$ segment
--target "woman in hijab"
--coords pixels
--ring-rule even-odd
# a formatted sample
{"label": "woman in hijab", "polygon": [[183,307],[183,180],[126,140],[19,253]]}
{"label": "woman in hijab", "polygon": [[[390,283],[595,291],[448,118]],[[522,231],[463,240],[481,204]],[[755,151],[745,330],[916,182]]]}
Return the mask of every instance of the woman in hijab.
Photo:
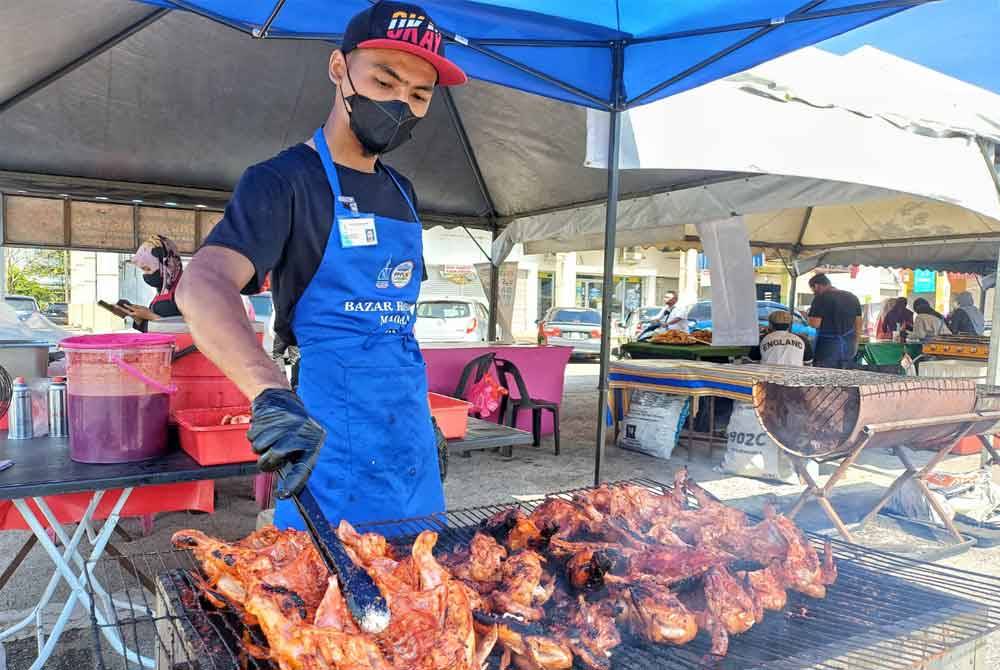
{"label": "woman in hijab", "polygon": [[913,312],[906,307],[908,302],[906,297],[897,298],[894,306],[885,317],[883,321],[883,330],[891,335],[898,329],[901,332],[913,329]]}
{"label": "woman in hijab", "polygon": [[916,314],[914,318],[913,329],[907,341],[922,342],[929,338],[944,334],[951,334],[943,316],[935,310],[925,298],[917,298],[912,305]]}
{"label": "woman in hijab", "polygon": [[951,313],[949,325],[952,333],[957,334],[984,335],[984,317],[975,305],[972,293],[965,291],[956,295],[957,308]]}
{"label": "woman in hijab", "polygon": [[885,330],[885,319],[895,305],[896,299],[891,298],[884,300],[876,322],[875,334],[877,339],[884,340],[891,339],[892,335],[892,331]]}
{"label": "woman in hijab", "polygon": [[144,282],[156,290],[157,294],[148,307],[130,304],[122,306],[134,318],[134,326],[137,330],[146,331],[146,322],[181,315],[174,300],[174,293],[183,272],[182,263],[177,247],[173,241],[163,235],[152,235],[140,246],[130,261],[141,270]]}

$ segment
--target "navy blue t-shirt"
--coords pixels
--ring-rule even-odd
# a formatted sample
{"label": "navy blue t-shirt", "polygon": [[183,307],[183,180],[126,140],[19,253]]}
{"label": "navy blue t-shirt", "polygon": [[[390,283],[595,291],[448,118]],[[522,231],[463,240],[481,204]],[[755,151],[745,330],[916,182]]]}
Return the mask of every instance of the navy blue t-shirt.
{"label": "navy blue t-shirt", "polygon": [[[319,154],[306,144],[298,144],[263,162],[250,167],[243,173],[221,220],[210,233],[204,244],[232,249],[249,259],[255,268],[255,275],[243,290],[244,294],[256,294],[269,271],[275,309],[275,331],[285,342],[296,343],[290,327],[295,306],[320,265],[333,225],[333,199]],[[364,173],[340,165],[336,165],[342,194],[354,197],[360,211],[405,221],[415,221],[409,206],[383,164],[377,162],[375,173]],[[416,208],[416,196],[409,180],[393,172]]]}

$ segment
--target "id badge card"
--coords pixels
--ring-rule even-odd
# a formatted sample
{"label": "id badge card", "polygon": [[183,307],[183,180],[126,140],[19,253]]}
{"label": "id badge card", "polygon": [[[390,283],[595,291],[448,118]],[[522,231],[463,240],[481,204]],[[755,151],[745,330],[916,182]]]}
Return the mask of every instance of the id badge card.
{"label": "id badge card", "polygon": [[338,222],[341,244],[342,248],[373,246],[378,244],[374,216],[362,216],[360,217],[338,217]]}

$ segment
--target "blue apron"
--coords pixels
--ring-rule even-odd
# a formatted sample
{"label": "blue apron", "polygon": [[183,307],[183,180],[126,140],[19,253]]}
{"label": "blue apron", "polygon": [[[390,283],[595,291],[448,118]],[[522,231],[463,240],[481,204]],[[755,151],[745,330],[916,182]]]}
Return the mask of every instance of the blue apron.
{"label": "blue apron", "polygon": [[840,369],[848,369],[854,367],[855,352],[853,347],[855,332],[853,328],[848,331],[839,335],[830,333],[817,332],[817,342],[813,363],[814,367],[822,367]]}
{"label": "blue apron", "polygon": [[[342,199],[338,176],[321,129],[313,137],[333,195],[334,219],[322,261],[295,308],[291,323],[301,352],[298,393],[312,416],[326,429],[328,435],[308,484],[332,524],[344,518],[353,524],[443,513],[445,505],[427,396],[425,366],[413,332],[414,309],[422,278],[422,229],[412,202],[391,171],[386,170],[411,208],[416,223],[352,211]],[[341,234],[341,222],[373,216],[377,244],[346,247]],[[302,521],[292,501],[278,501],[274,525],[303,529]]]}

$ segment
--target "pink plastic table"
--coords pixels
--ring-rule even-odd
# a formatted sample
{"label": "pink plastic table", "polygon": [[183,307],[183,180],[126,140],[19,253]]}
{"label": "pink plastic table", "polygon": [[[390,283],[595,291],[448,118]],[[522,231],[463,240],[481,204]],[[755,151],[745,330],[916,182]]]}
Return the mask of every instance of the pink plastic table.
{"label": "pink plastic table", "polygon": [[[464,366],[471,360],[488,352],[493,352],[499,357],[512,361],[519,369],[533,398],[562,402],[565,369],[572,351],[570,347],[527,345],[470,345],[455,343],[422,344],[421,349],[427,365],[427,376],[430,391],[447,395],[454,394]],[[520,414],[517,427],[527,431],[531,431],[531,413],[526,411]],[[546,411],[542,416],[542,434],[552,434],[552,417]],[[498,420],[495,414],[485,418],[491,421]]]}

